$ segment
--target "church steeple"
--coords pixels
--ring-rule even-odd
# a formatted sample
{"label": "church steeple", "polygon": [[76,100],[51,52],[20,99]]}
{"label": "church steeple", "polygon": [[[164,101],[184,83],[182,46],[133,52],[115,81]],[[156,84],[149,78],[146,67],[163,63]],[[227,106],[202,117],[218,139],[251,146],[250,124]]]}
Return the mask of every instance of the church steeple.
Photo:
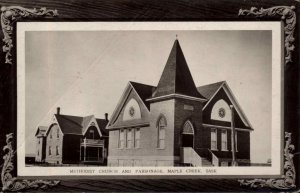
{"label": "church steeple", "polygon": [[176,39],[173,46],[166,64],[156,89],[154,93],[153,91],[152,98],[154,98],[174,94],[178,94],[183,95],[205,99],[197,90],[191,74],[187,64],[181,48],[178,40]]}

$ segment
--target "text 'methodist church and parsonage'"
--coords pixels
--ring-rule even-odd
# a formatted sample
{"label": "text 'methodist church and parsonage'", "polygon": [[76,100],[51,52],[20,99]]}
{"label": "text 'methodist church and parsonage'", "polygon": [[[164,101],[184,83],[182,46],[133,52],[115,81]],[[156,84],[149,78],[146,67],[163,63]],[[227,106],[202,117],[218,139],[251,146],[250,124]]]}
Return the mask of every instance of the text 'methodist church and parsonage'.
{"label": "text 'methodist church and parsonage'", "polygon": [[[196,87],[187,64],[178,40],[176,39],[173,46],[157,87],[129,81],[116,107],[107,124],[104,132],[100,129],[95,129],[95,132],[100,132],[98,136],[103,136],[103,133],[108,133],[108,138],[102,137],[103,140],[108,140],[108,144],[107,159],[105,153],[101,149],[101,156],[105,156],[108,166],[220,166],[243,165],[250,165],[250,133],[253,129],[225,80],[220,82],[207,85]],[[78,153],[78,161],[83,160],[86,152]],[[94,154],[99,156],[99,149],[96,149]],[[85,150],[78,144],[79,150]]]}

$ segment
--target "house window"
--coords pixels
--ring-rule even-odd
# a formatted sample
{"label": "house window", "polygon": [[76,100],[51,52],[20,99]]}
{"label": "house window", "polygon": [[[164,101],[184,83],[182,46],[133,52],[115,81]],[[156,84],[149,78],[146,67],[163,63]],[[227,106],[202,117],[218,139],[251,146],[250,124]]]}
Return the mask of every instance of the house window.
{"label": "house window", "polygon": [[37,155],[39,156],[39,151],[37,151]]}
{"label": "house window", "polygon": [[217,130],[214,128],[212,128],[211,131],[211,149],[213,150],[217,150]]}
{"label": "house window", "polygon": [[89,133],[91,139],[94,139],[94,130],[90,130]]}
{"label": "house window", "polygon": [[165,148],[165,135],[166,125],[167,127],[166,119],[163,117],[162,116],[159,120],[158,125],[158,148],[162,148],[161,149]]}
{"label": "house window", "polygon": [[119,132],[119,139],[118,148],[124,148],[125,138],[125,132],[122,128]]}
{"label": "house window", "polygon": [[56,146],[56,155],[59,155],[59,148],[60,147]]}
{"label": "house window", "polygon": [[52,139],[52,130],[50,130],[50,139]]}
{"label": "house window", "polygon": [[57,129],[57,138],[59,138],[59,129]]}
{"label": "house window", "polygon": [[135,131],[135,140],[134,144],[135,148],[140,148],[140,128],[136,128]]}
{"label": "house window", "polygon": [[49,146],[48,150],[48,154],[51,155],[51,146]]}
{"label": "house window", "polygon": [[225,130],[222,130],[221,135],[221,147],[222,151],[227,151],[228,150],[227,147],[228,147],[227,142],[227,130],[223,129]]}
{"label": "house window", "polygon": [[40,139],[41,141],[40,137],[38,140],[38,144],[40,144]]}
{"label": "house window", "polygon": [[126,147],[128,148],[132,148],[132,129],[128,129],[127,132],[127,138],[126,136],[127,140],[126,146],[127,145]]}

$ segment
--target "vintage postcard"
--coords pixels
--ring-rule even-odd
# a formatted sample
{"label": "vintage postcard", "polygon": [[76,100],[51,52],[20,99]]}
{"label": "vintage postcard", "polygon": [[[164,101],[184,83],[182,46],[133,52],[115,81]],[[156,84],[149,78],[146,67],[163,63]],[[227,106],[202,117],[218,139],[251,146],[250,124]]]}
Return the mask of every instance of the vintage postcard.
{"label": "vintage postcard", "polygon": [[17,27],[17,161],[19,176],[114,176],[176,175],[199,176],[257,176],[261,177],[280,176],[283,172],[283,158],[282,154],[283,142],[283,35],[281,22],[94,22],[18,22]]}

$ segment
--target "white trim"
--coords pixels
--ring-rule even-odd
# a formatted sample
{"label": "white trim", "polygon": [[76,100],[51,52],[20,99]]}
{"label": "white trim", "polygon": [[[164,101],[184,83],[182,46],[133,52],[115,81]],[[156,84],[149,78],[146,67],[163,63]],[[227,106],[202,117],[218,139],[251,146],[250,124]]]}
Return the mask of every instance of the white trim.
{"label": "white trim", "polygon": [[91,125],[92,121],[93,122],[95,123],[95,127],[96,127],[98,132],[101,138],[103,136],[98,124],[94,115],[92,115],[92,118],[91,118],[89,123],[88,123],[86,128],[85,129],[83,133],[83,137],[85,135],[88,129]]}
{"label": "white trim", "polygon": [[143,101],[136,90],[135,90],[133,85],[132,85],[130,81],[129,81],[126,86],[118,103],[115,109],[112,114],[111,118],[108,123],[106,127],[107,130],[110,126],[110,125],[114,123],[118,117],[118,116],[122,110],[124,106],[126,101],[132,90],[135,92],[139,99],[143,104],[146,110],[150,113],[149,109],[148,109]]}
{"label": "white trim", "polygon": [[211,101],[219,91],[223,86],[225,82],[225,80],[219,87],[215,93],[213,95],[208,101],[203,108],[203,111]]}
{"label": "white trim", "polygon": [[111,130],[118,129],[127,128],[131,127],[129,128],[140,127],[145,127],[150,126],[150,123],[148,122],[142,122],[144,123],[140,123],[128,125],[123,125],[112,127],[108,126],[106,129]]}
{"label": "white trim", "polygon": [[[51,125],[56,124],[57,124],[59,128],[62,135],[63,137],[64,135],[64,133],[63,133],[59,124],[56,118],[55,114],[54,113],[52,120],[51,118],[51,122],[48,127],[45,133],[45,137],[47,138],[49,130],[51,126]],[[54,121],[53,119],[54,117]]]}
{"label": "white trim", "polygon": [[224,85],[227,87],[224,87],[224,90],[228,96],[232,104],[236,107],[237,107],[236,109],[239,115],[245,124],[251,128],[253,128],[251,124],[247,118],[241,107],[237,101],[236,98],[230,88],[226,82],[225,83]]}
{"label": "white trim", "polygon": [[135,89],[133,85],[132,85],[130,81],[129,80],[129,84],[130,84],[132,88],[135,92],[140,100],[143,104],[145,108],[145,110],[146,108],[149,113],[150,111],[145,104],[141,98],[138,93]]}
{"label": "white trim", "polygon": [[176,94],[171,94],[157,97],[146,99],[146,101],[153,101],[162,100],[170,98],[179,98],[191,100],[198,101],[207,101],[207,99],[204,99],[196,97],[187,96],[187,95],[178,94],[174,93]]}
{"label": "white trim", "polygon": [[[214,125],[208,124],[201,124],[206,128],[215,127],[216,128],[227,129],[231,130],[231,127],[223,126]],[[239,128],[235,128],[235,130],[249,132],[253,131],[253,129],[247,129]]]}
{"label": "white trim", "polygon": [[231,102],[234,106],[237,111],[237,112],[245,125],[251,127],[249,128],[253,128],[246,116],[241,107],[238,103],[235,96],[234,97],[233,93],[229,87],[226,81],[224,81],[218,89],[210,99],[205,105],[203,108],[204,111],[205,109],[211,101],[216,95],[220,90],[222,88],[223,88],[226,94]]}
{"label": "white trim", "polygon": [[[108,128],[111,123],[114,123],[117,117],[117,115],[119,115],[121,110],[123,109],[120,107],[123,102],[124,105],[124,101],[125,102],[129,95],[131,90],[129,86],[130,86],[129,82],[128,82],[122,94],[122,95],[119,100],[117,105],[114,110],[111,116],[111,118],[108,123],[106,127]],[[125,98],[126,95],[126,99]]]}

